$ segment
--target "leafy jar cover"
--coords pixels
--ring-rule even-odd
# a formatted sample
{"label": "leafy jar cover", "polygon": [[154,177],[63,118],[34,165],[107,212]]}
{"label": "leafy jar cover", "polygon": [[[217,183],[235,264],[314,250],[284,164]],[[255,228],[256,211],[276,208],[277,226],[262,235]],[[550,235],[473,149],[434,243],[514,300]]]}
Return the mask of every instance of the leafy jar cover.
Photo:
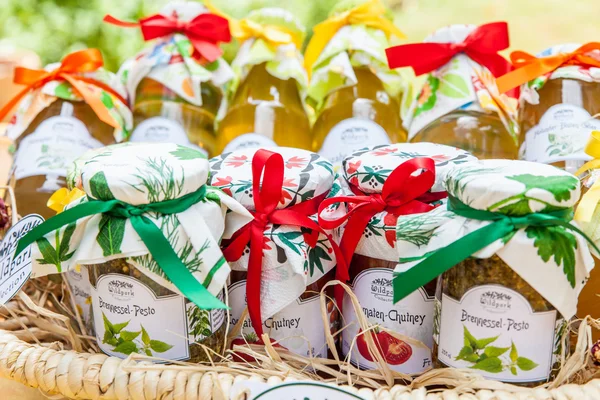
{"label": "leafy jar cover", "polygon": [[189,148],[173,144],[125,144],[108,147],[87,157],[73,168],[86,195],[66,205],[65,210],[47,221],[20,242],[20,247],[32,242],[33,276],[70,271],[84,265],[90,278],[94,327],[99,346],[107,354],[122,357],[135,353],[157,356],[165,359],[199,361],[207,358],[199,343],[221,353],[224,344],[225,316],[222,291],[231,270],[219,248],[220,239],[229,237],[252,218],[246,209],[219,190],[207,185],[209,171],[208,162],[201,153]]}
{"label": "leafy jar cover", "polygon": [[[233,345],[263,341],[265,333],[289,350],[305,356],[326,357],[328,350],[324,329],[334,329],[338,314],[330,299],[327,305],[331,326],[323,327],[319,294],[324,285],[333,278],[335,264],[340,261],[338,248],[328,232],[322,230],[316,223],[318,204],[331,193],[334,177],[331,163],[314,153],[298,149],[279,147],[271,149],[246,149],[224,154],[211,160],[211,183],[236,199],[254,215],[254,221],[223,244],[225,257],[229,260],[233,270],[229,292],[233,333],[238,336]],[[241,318],[247,306],[249,319]]]}
{"label": "leafy jar cover", "polygon": [[[589,239],[572,221],[572,208],[579,200],[580,186],[577,177],[551,166],[523,161],[484,160],[464,164],[451,170],[445,180],[448,197],[447,205],[434,210],[425,218],[421,215],[403,216],[398,219],[398,231],[418,224],[419,228],[413,238],[399,235],[397,243],[400,259],[393,285],[395,300],[400,299],[417,285],[441,274],[438,287],[435,322],[436,358],[440,364],[457,368],[471,368],[492,379],[522,384],[545,381],[566,353],[565,336],[566,321],[575,314],[578,295],[584,286],[594,265],[588,246]],[[418,242],[413,239],[418,236],[424,238]]]}
{"label": "leafy jar cover", "polygon": [[435,286],[435,280],[425,284],[400,302],[393,304],[392,287],[393,271],[398,261],[397,237],[401,235],[414,236],[410,226],[402,231],[397,229],[397,221],[402,215],[411,214],[422,215],[425,219],[445,195],[442,178],[454,166],[475,160],[468,152],[448,146],[430,143],[414,143],[378,146],[357,151],[345,159],[342,166],[342,191],[325,201],[320,208],[320,225],[326,228],[340,228],[342,233],[341,249],[350,268],[344,273],[338,265],[338,279],[348,281],[364,312],[369,323],[376,326],[371,336],[377,347],[369,349],[368,341],[369,334],[363,333],[348,293],[343,294],[342,313],[345,326],[342,332],[341,352],[362,369],[376,369],[382,362],[395,371],[408,374],[421,373],[432,366],[431,358]]}

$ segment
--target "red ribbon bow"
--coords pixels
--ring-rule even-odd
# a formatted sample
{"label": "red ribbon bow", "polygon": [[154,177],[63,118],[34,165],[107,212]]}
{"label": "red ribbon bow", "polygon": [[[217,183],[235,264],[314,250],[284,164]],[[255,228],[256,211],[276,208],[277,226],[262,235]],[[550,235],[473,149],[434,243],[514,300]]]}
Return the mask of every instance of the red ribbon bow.
{"label": "red ribbon bow", "polygon": [[[367,195],[352,187],[357,196],[342,196],[325,199],[321,204],[318,211],[319,225],[325,229],[335,229],[348,221],[344,231],[340,246],[345,262],[345,266],[349,266],[356,248],[370,219],[375,215],[383,211],[397,215],[403,215],[427,212],[435,208],[430,202],[447,197],[446,192],[433,194],[429,192],[435,181],[435,164],[434,159],[423,157],[408,160],[396,167],[389,176],[383,186],[381,194],[373,194]],[[348,213],[341,217],[333,220],[323,219],[320,215],[324,209],[333,204],[343,202],[355,205]],[[336,270],[336,279],[346,283],[349,279],[349,271],[339,266]],[[338,307],[342,306],[343,291],[338,285],[335,292]],[[424,170],[419,175],[412,175],[419,170]]]}
{"label": "red ribbon bow", "polygon": [[188,37],[192,45],[201,57],[209,62],[213,62],[223,55],[223,51],[218,45],[221,41],[226,43],[231,41],[231,37],[228,19],[211,13],[204,13],[197,16],[189,22],[182,21],[174,17],[170,17],[159,14],[154,15],[142,19],[137,23],[122,21],[108,15],[104,16],[104,21],[111,24],[123,27],[140,27],[145,41],[149,41],[154,39],[171,35],[175,33],[181,33]]}
{"label": "red ribbon bow", "polygon": [[416,43],[396,46],[386,49],[389,68],[412,67],[417,76],[427,73],[439,68],[447,63],[457,54],[462,52],[474,61],[488,68],[495,77],[500,77],[512,69],[511,63],[497,53],[509,47],[508,27],[506,22],[496,22],[482,25],[471,32],[463,42],[459,43]]}
{"label": "red ribbon bow", "polygon": [[[262,149],[255,153],[252,162],[252,192],[255,205],[254,220],[238,231],[229,242],[223,251],[225,258],[229,261],[236,261],[241,257],[248,243],[250,244],[250,249],[246,288],[246,294],[249,316],[255,331],[259,337],[263,334],[261,308],[261,284],[264,232],[268,224],[286,225],[307,228],[312,230],[312,235],[308,238],[310,247],[315,247],[319,233],[323,233],[328,237],[336,257],[338,268],[341,264],[345,268],[344,260],[338,247],[327,233],[309,217],[317,212],[319,204],[325,199],[326,193],[288,208],[284,209],[276,209],[283,189],[284,173],[284,162],[281,154]],[[261,187],[261,177],[263,178]]]}

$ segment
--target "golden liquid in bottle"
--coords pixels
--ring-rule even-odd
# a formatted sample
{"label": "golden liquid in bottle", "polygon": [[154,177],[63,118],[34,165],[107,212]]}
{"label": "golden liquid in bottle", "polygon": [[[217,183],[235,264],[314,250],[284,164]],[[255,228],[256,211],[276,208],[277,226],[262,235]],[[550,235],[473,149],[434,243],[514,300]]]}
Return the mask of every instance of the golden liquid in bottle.
{"label": "golden liquid in bottle", "polygon": [[[520,140],[520,145],[525,142],[527,132],[538,124],[546,112],[552,107],[558,104],[568,104],[585,109],[592,117],[600,112],[600,83],[594,82],[586,82],[578,80],[557,78],[547,81],[542,88],[538,90],[539,98],[539,104],[532,105],[527,102],[524,103],[520,110],[520,125],[521,129]],[[580,160],[571,160],[558,162],[551,164],[573,173],[584,163]],[[564,122],[570,122],[567,118]]]}
{"label": "golden liquid in bottle", "polygon": [[[383,128],[389,137],[390,143],[405,142],[407,138],[407,134],[402,125],[400,114],[400,99],[391,98],[385,90],[382,81],[367,67],[359,67],[354,69],[358,81],[356,85],[339,89],[330,94],[325,100],[325,104],[313,128],[313,151],[319,151],[332,128],[342,121],[351,118],[358,118],[371,120]],[[381,143],[368,143],[361,147],[376,145]]]}
{"label": "golden liquid in bottle", "polygon": [[234,139],[242,135],[252,133],[260,135],[275,142],[279,146],[300,148],[310,150],[312,141],[309,121],[295,79],[281,80],[268,73],[265,62],[253,67],[235,93],[225,118],[219,123],[218,136],[218,151],[221,152]]}
{"label": "golden liquid in bottle", "polygon": [[518,159],[518,147],[500,118],[497,114],[490,114],[473,111],[453,111],[432,122],[416,134],[410,142],[430,142],[457,147],[470,152],[476,157],[482,159]]}
{"label": "golden liquid in bottle", "polygon": [[[19,153],[19,147],[23,140],[36,131],[39,125],[49,118],[61,115],[65,103],[71,110],[69,116],[75,118],[83,123],[92,137],[104,145],[114,144],[114,128],[100,120],[90,106],[83,101],[69,102],[59,99],[39,113],[23,133],[16,141],[17,151],[17,163],[19,157],[27,157],[27,154]],[[57,213],[47,207],[47,202],[54,191],[66,186],[65,176],[58,176],[50,181],[46,175],[37,175],[18,179],[12,174],[11,181],[14,187],[18,213],[22,216],[33,213],[41,214],[46,220]],[[69,154],[72,161],[83,154]]]}
{"label": "golden liquid in bottle", "polygon": [[[207,151],[210,157],[217,154],[216,149],[217,144],[214,126],[214,121],[222,100],[222,92],[210,82],[201,83],[201,90],[202,106],[193,105],[162,84],[150,78],[144,78],[139,84],[136,91],[136,98],[133,110],[134,124],[136,128],[142,122],[153,117],[163,117],[178,123],[187,135],[190,143]],[[186,91],[191,95],[193,90],[189,86]],[[137,134],[134,129],[133,135]]]}

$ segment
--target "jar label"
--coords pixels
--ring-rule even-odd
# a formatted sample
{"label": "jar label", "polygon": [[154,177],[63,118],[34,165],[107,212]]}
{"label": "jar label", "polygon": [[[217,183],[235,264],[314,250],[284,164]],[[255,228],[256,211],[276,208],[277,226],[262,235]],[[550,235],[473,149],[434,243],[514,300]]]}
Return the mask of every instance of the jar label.
{"label": "jar label", "polygon": [[459,301],[442,293],[438,355],[439,361],[449,366],[457,368],[471,368],[488,378],[508,382],[534,382],[548,379],[553,362],[557,323],[557,311],[534,312],[526,299],[517,292],[499,285],[483,285],[470,288]]}
{"label": "jar label", "polygon": [[[352,287],[369,322],[374,325],[378,325],[420,341],[428,347],[420,347],[406,343],[382,330],[375,334],[376,343],[378,340],[384,357],[392,370],[409,374],[421,372],[432,365],[431,349],[433,345],[433,330],[434,296],[429,296],[422,287],[396,304],[393,303],[393,291],[392,286],[393,270],[385,268],[369,268],[359,273],[353,281]],[[374,369],[378,368],[374,358],[370,353],[364,335],[359,335],[360,329],[352,303],[347,293],[344,297],[342,327],[342,350],[344,355],[352,353],[350,359],[352,363],[364,369]]]}
{"label": "jar label", "polygon": [[[263,333],[268,333],[270,338],[277,341],[279,345],[297,354],[304,356],[327,357],[328,348],[322,322],[320,300],[319,294],[307,299],[298,299],[294,302],[263,322]],[[229,303],[231,310],[230,330],[235,326],[247,305],[246,298],[246,280],[241,280],[229,286]],[[233,340],[232,345],[243,345],[247,343],[257,342],[258,338],[248,316],[242,325],[242,336]]]}
{"label": "jar label", "polygon": [[589,160],[589,156],[585,154],[584,149],[592,130],[600,130],[600,120],[594,118],[583,108],[570,104],[564,103],[552,106],[541,118],[538,124],[529,130],[526,134],[525,141],[521,147],[522,159],[529,161],[544,163],[549,163],[572,160],[580,161]]}
{"label": "jar label", "polygon": [[[190,302],[186,304],[186,311],[188,323],[189,340],[192,342],[198,342],[203,340],[215,333],[223,324],[225,322],[226,314],[224,309],[203,310],[198,308],[194,303]],[[223,301],[224,293],[223,291],[216,296],[219,300]]]}
{"label": "jar label", "polygon": [[109,355],[124,358],[133,353],[144,354],[172,360],[185,360],[189,358],[188,330],[184,297],[176,294],[158,297],[147,285],[133,278],[120,274],[107,274],[98,278],[95,289],[91,284],[93,313],[97,342],[102,351]]}
{"label": "jar label", "polygon": [[102,143],[92,137],[87,128],[80,120],[69,116],[54,116],[45,120],[37,127],[35,131],[23,138],[18,147],[14,164],[14,175],[17,180],[33,176],[46,175],[66,177],[66,169],[73,161],[88,150],[103,147]]}
{"label": "jar label", "polygon": [[176,121],[163,117],[151,117],[141,122],[133,131],[129,140],[131,142],[149,142],[172,143],[192,148],[201,152],[208,157],[208,152],[204,149],[190,142],[190,141],[183,127]]}
{"label": "jar label", "polygon": [[80,271],[76,271],[75,269],[71,269],[64,274],[69,285],[72,294],[76,309],[87,329],[91,327],[91,300],[90,283],[87,268],[84,266],[80,266]]}
{"label": "jar label", "polygon": [[355,118],[350,118],[340,122],[333,127],[326,137],[318,154],[330,160],[334,166],[339,166],[345,158],[355,151],[365,147],[370,147],[378,145],[391,144],[389,137],[386,132],[381,126],[369,119]]}
{"label": "jar label", "polygon": [[239,136],[230,141],[224,149],[222,153],[228,153],[239,150],[245,149],[249,149],[269,147],[278,147],[276,143],[271,139],[263,135],[258,134],[254,133],[247,133]]}

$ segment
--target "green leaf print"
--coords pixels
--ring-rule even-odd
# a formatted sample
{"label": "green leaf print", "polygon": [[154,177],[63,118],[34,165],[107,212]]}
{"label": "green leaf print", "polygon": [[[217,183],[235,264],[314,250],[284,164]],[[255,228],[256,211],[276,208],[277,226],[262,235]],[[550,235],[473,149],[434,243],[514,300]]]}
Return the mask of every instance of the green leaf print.
{"label": "green leaf print", "polygon": [[577,242],[575,236],[569,232],[562,226],[552,226],[542,227],[530,226],[525,229],[528,238],[534,239],[534,245],[538,250],[538,254],[544,262],[549,262],[550,258],[553,258],[555,263],[559,266],[563,265],[563,271],[569,282],[574,289],[575,285],[575,250],[577,247]]}
{"label": "green leaf print", "polygon": [[176,150],[170,152],[170,154],[180,160],[208,159],[205,154],[195,149],[186,146],[178,145]]}
{"label": "green leaf print", "polygon": [[44,258],[36,260],[42,264],[47,264],[56,265],[60,273],[60,261],[55,249],[45,237],[43,237],[39,239],[38,238],[37,243],[38,247],[43,257]]}
{"label": "green leaf print", "polygon": [[72,89],[70,84],[66,82],[63,82],[58,85],[57,85],[55,89],[55,93],[56,97],[58,97],[62,99],[70,99],[74,96],[73,95]]}
{"label": "green leaf print", "polygon": [[440,83],[439,78],[429,75],[417,99],[417,107],[414,116],[416,117],[423,112],[427,111],[433,108],[437,100],[437,96],[436,93],[439,87]]}
{"label": "green leaf print", "polygon": [[313,276],[315,271],[315,266],[321,273],[325,273],[321,259],[329,261],[333,259],[328,255],[327,251],[318,245],[313,248],[309,250],[309,268],[310,276]]}
{"label": "green leaf print", "polygon": [[518,358],[518,353],[515,344],[511,340],[511,344],[510,359],[512,362],[516,362]]}
{"label": "green leaf print", "polygon": [[148,333],[142,325],[141,329],[142,333],[142,342],[147,346],[151,345],[150,344],[150,337]]}
{"label": "green leaf print", "polygon": [[474,365],[469,368],[477,369],[492,373],[499,373],[503,371],[502,362],[498,357],[488,357],[478,362]]}
{"label": "green leaf print", "polygon": [[60,230],[56,230],[54,236],[55,246],[53,246],[47,238],[43,237],[37,240],[36,243],[43,258],[37,260],[40,264],[56,266],[58,272],[62,272],[62,262],[69,260],[74,255],[74,251],[70,253],[70,240],[76,228],[76,223],[68,224],[62,233],[62,239],[60,235]]}
{"label": "green leaf print", "polygon": [[163,353],[167,351],[173,347],[173,346],[161,341],[155,340],[151,340],[150,342],[150,346],[152,350],[159,353]]}
{"label": "green leaf print", "polygon": [[510,348],[511,347],[506,347],[504,348],[492,346],[487,346],[489,347],[485,347],[484,352],[488,357],[498,357],[502,355],[507,352]]}
{"label": "green leaf print", "polygon": [[578,184],[578,179],[573,176],[538,176],[530,174],[521,174],[523,175],[510,176],[506,178],[523,183],[527,190],[538,188],[543,189],[551,193],[557,202],[570,200],[571,196],[571,191],[575,190]]}
{"label": "green leaf print", "polygon": [[110,200],[115,199],[108,185],[104,172],[100,171],[95,174],[90,180],[89,183],[92,196],[96,199],[103,200]]}
{"label": "green leaf print", "polygon": [[102,91],[101,94],[101,100],[103,104],[104,104],[106,108],[111,109],[115,107],[114,104],[112,97],[107,93],[104,91]]}
{"label": "green leaf print", "polygon": [[468,84],[464,78],[458,74],[448,73],[443,76],[439,86],[439,92],[447,97],[454,98],[466,98],[470,93]]}
{"label": "green leaf print", "polygon": [[103,251],[103,256],[108,256],[121,253],[121,246],[124,236],[126,221],[125,219],[103,214],[99,223],[99,231],[96,239]]}
{"label": "green leaf print", "polygon": [[536,366],[537,368],[538,364],[527,358],[523,357],[518,357],[517,362],[516,360],[517,365],[520,369],[524,371],[528,371],[533,370]]}
{"label": "green leaf print", "polygon": [[103,321],[105,330],[102,343],[113,346],[112,351],[127,355],[134,353],[145,354],[149,356],[153,356],[152,351],[159,353],[166,352],[174,346],[158,340],[152,340],[144,327],[140,324],[140,331],[127,331],[123,329],[129,324],[129,321],[121,323],[113,324],[102,312]]}
{"label": "green leaf print", "polygon": [[133,353],[137,353],[138,351],[137,345],[133,342],[129,341],[124,341],[116,346],[113,350],[114,352],[121,353],[127,355],[129,355]]}
{"label": "green leaf print", "polygon": [[529,203],[529,199],[521,199],[514,203],[508,204],[499,208],[498,208],[497,212],[510,216],[520,216],[533,213],[530,207]]}
{"label": "green leaf print", "polygon": [[135,332],[122,330],[120,333],[120,338],[126,341],[132,341],[138,337],[141,333],[141,331],[139,331]]}

